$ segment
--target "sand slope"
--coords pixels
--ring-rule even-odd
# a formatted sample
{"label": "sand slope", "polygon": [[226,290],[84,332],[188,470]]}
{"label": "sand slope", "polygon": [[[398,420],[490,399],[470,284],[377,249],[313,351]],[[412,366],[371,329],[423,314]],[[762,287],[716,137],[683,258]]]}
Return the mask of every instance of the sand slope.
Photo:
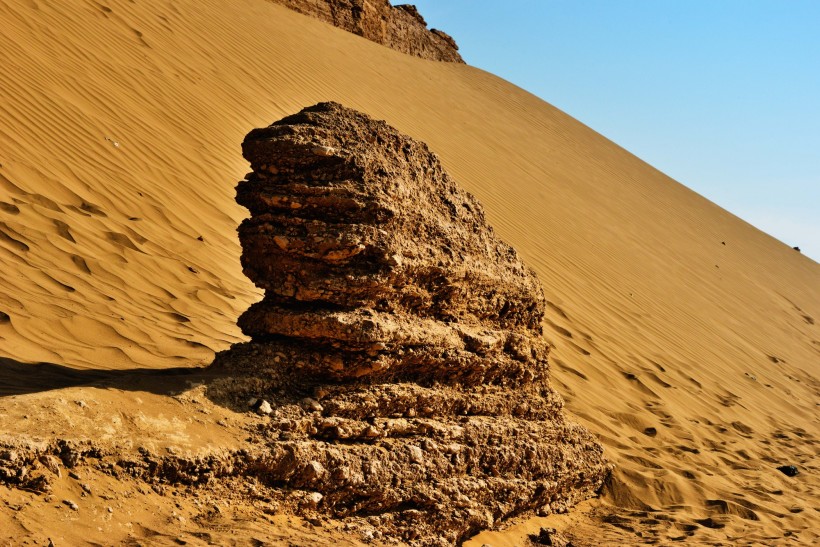
{"label": "sand slope", "polygon": [[[233,187],[248,169],[238,149],[245,133],[310,104],[331,99],[371,114],[428,143],[454,177],[484,203],[490,222],[537,272],[552,304],[545,330],[553,345],[554,378],[572,413],[599,435],[618,470],[599,510],[617,514],[603,529],[627,542],[684,538],[698,542],[818,542],[818,420],[820,344],[820,265],[708,202],[550,105],[500,79],[468,66],[429,62],[406,56],[261,0],[85,1],[0,0],[0,94],[0,358],[0,410],[7,435],[18,431],[13,412],[41,390],[65,385],[66,368],[102,371],[201,365],[240,337],[235,317],[261,295],[240,272],[235,228],[246,212],[233,202]],[[42,360],[61,372],[21,384],[21,366]],[[797,464],[802,474],[790,479],[773,469],[781,464]]]}

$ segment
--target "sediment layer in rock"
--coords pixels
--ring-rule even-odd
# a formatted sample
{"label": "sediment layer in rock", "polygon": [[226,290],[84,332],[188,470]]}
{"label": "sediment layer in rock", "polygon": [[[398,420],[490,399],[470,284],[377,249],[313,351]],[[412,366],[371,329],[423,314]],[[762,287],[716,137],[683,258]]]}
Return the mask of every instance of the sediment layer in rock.
{"label": "sediment layer in rock", "polygon": [[437,29],[428,29],[426,21],[413,5],[404,5],[392,6],[388,0],[272,0],[293,10],[316,18],[380,44],[405,53],[429,60],[463,63],[455,40],[447,34]]}
{"label": "sediment layer in rock", "polygon": [[391,535],[423,544],[452,543],[519,513],[556,511],[594,494],[607,472],[600,445],[585,429],[564,419],[561,399],[549,384],[548,346],[540,334],[545,302],[538,280],[513,249],[496,238],[478,202],[455,184],[426,146],[365,115],[333,103],[323,103],[248,134],[242,148],[254,171],[237,186],[238,201],[252,212],[239,228],[244,273],[265,291],[265,298],[243,314],[238,323],[252,340],[218,356],[214,366],[237,376],[236,393],[266,397],[273,407],[265,433],[271,454],[265,465],[271,480],[317,496],[315,510],[346,518],[375,518]]}
{"label": "sediment layer in rock", "polygon": [[386,124],[329,102],[250,133],[242,148],[254,171],[237,187],[238,201],[252,212],[239,228],[244,273],[267,293],[239,319],[244,332],[256,340],[284,337],[310,342],[344,361],[316,371],[337,378],[361,376],[363,370],[381,377],[447,381],[468,371],[464,367],[452,377],[431,375],[435,367],[414,369],[415,353],[423,352],[455,361],[474,358],[477,367],[489,369],[481,360],[509,361],[505,374],[481,378],[480,382],[528,382],[545,372],[547,347],[540,336],[544,305],[543,293],[534,274],[521,261],[513,249],[496,238],[475,198],[458,188],[425,145],[400,134]]}

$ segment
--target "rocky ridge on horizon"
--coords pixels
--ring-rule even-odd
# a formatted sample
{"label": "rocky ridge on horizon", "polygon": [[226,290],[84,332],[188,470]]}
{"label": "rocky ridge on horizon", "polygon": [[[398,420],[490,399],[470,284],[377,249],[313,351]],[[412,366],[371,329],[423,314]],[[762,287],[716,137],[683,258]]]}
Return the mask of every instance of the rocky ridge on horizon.
{"label": "rocky ridge on horizon", "polygon": [[270,420],[259,432],[267,444],[266,475],[293,493],[291,505],[299,512],[313,511],[339,518],[364,519],[388,536],[422,545],[453,544],[516,515],[558,512],[596,493],[608,472],[599,442],[584,428],[565,419],[561,397],[550,387],[546,343],[540,332],[546,302],[538,280],[513,249],[496,238],[477,200],[456,185],[427,146],[372,118],[334,103],[321,103],[247,135],[242,150],[254,170],[237,186],[237,200],[252,212],[239,229],[244,272],[267,293],[239,319],[240,326],[253,340],[218,355],[213,368],[233,378],[220,386],[243,400],[250,396],[264,399]]}
{"label": "rocky ridge on horizon", "polygon": [[437,29],[428,29],[426,22],[414,5],[405,4],[394,6],[387,0],[271,0],[295,11],[318,19],[387,47],[424,59],[447,62],[464,63],[459,53],[457,44],[451,36]]}

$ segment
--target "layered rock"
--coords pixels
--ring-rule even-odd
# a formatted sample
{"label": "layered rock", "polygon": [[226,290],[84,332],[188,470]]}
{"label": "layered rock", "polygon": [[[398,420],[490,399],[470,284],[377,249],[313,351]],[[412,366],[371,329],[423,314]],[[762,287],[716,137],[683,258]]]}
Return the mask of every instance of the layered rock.
{"label": "layered rock", "polygon": [[564,419],[561,399],[548,384],[548,346],[540,334],[545,302],[538,280],[513,249],[495,237],[477,200],[456,185],[425,145],[376,120],[334,103],[322,103],[247,135],[242,151],[254,170],[237,187],[237,200],[252,212],[239,228],[244,271],[266,294],[238,320],[252,340],[218,356],[215,366],[252,380],[241,382],[247,394],[265,397],[272,403],[271,419],[262,432],[271,449],[266,465],[271,481],[312,497],[306,508],[341,517],[366,518],[396,537],[424,544],[452,543],[521,513],[558,511],[595,493],[607,472],[600,445],[585,429]]}
{"label": "layered rock", "polygon": [[380,44],[405,53],[429,60],[463,63],[456,44],[452,37],[438,29],[428,29],[426,22],[413,5],[392,6],[388,0],[272,0],[302,14],[311,16]]}

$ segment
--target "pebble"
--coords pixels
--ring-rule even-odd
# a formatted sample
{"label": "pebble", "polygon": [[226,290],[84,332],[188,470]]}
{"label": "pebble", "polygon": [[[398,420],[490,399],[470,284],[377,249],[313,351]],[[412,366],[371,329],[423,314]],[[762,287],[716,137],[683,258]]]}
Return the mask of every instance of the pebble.
{"label": "pebble", "polygon": [[263,399],[258,398],[254,398],[249,401],[249,406],[259,414],[262,415],[268,415],[272,413],[272,408],[269,402]]}
{"label": "pebble", "polygon": [[334,155],[336,153],[336,149],[332,147],[326,146],[315,146],[312,148],[312,152],[314,155],[326,157]]}
{"label": "pebble", "polygon": [[75,511],[76,511],[80,510],[77,504],[71,500],[66,499],[61,502],[70,508]]}
{"label": "pebble", "polygon": [[269,402],[265,401],[262,401],[262,402],[256,410],[259,414],[269,414],[274,411],[272,407],[271,407]]}
{"label": "pebble", "polygon": [[323,406],[316,400],[312,398],[306,397],[301,400],[301,404],[305,410],[316,412],[323,412]]}
{"label": "pebble", "polygon": [[784,465],[776,468],[780,471],[786,476],[793,477],[799,474],[799,471],[796,466],[792,465]]}
{"label": "pebble", "polygon": [[310,492],[306,497],[306,501],[310,504],[315,507],[321,502],[324,496],[318,492]]}

